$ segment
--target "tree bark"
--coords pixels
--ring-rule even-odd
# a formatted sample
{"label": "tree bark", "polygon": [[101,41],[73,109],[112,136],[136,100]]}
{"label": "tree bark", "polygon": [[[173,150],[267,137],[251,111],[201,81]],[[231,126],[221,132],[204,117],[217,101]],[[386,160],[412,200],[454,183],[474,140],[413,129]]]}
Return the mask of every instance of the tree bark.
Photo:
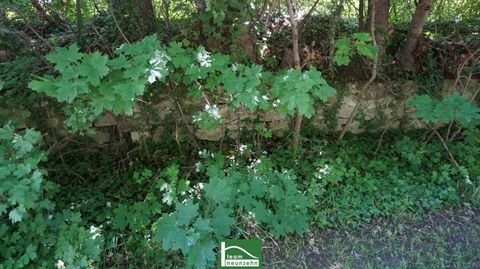
{"label": "tree bark", "polygon": [[365,20],[364,16],[365,8],[365,0],[359,0],[359,9],[358,22],[359,32],[364,32],[365,30]]}
{"label": "tree bark", "polygon": [[[291,0],[286,0],[287,7],[290,21],[291,25],[292,37],[292,47],[294,68],[297,70],[301,70],[300,61],[299,50],[299,46],[298,41],[299,37],[297,23],[293,6]],[[302,123],[303,117],[298,111],[295,118],[294,135],[292,142],[292,150],[295,158],[298,150],[300,132]]]}
{"label": "tree bark", "polygon": [[389,25],[388,20],[390,5],[390,0],[376,0],[375,7],[375,25],[376,29],[375,34],[375,38],[378,48],[378,59],[381,59],[385,52],[385,40],[388,33],[388,27]]}
{"label": "tree bark", "polygon": [[329,59],[328,69],[332,71],[333,65],[333,61],[335,49],[335,41],[336,31],[337,25],[341,17],[341,15],[343,8],[343,0],[339,0],[337,4],[335,3],[338,1],[332,1],[334,6],[333,14],[332,14],[330,26],[329,37],[329,49],[328,56],[330,60]]}
{"label": "tree bark", "polygon": [[76,11],[77,29],[77,42],[79,42],[80,41],[83,28],[82,8],[82,5],[81,0],[76,0]]}
{"label": "tree bark", "polygon": [[195,0],[195,3],[197,11],[199,14],[205,12],[206,10],[206,4],[205,0]]}
{"label": "tree bark", "polygon": [[118,26],[121,30],[128,38],[130,40],[137,40],[141,39],[145,36],[155,32],[156,22],[156,18],[152,2],[152,0],[109,0],[109,7],[118,22]]}
{"label": "tree bark", "polygon": [[419,38],[421,37],[423,31],[423,27],[431,9],[433,0],[419,0],[418,4],[412,17],[409,30],[407,35],[407,39],[403,48],[398,56],[398,59],[401,67],[406,71],[415,71],[415,60],[413,56],[413,53],[417,46]]}

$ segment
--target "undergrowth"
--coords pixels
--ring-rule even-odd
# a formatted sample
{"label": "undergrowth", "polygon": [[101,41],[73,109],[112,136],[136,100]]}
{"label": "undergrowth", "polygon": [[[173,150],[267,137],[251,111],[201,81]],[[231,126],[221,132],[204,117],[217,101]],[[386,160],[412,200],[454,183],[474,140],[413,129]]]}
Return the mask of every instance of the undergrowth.
{"label": "undergrowth", "polygon": [[[193,264],[212,265],[219,240],[223,238],[273,238],[294,233],[300,234],[312,228],[352,227],[381,218],[417,218],[426,213],[467,203],[477,206],[480,196],[480,168],[476,160],[480,154],[474,145],[478,145],[478,129],[466,133],[462,143],[451,143],[451,149],[463,165],[459,170],[449,163],[440,143],[436,140],[424,141],[420,133],[403,134],[398,131],[387,133],[377,152],[378,137],[372,134],[352,136],[340,143],[329,142],[329,137],[311,137],[304,140],[304,149],[297,160],[292,159],[286,147],[266,148],[257,152],[249,147],[235,152],[211,153],[207,150],[199,152],[195,166],[181,158],[164,157],[165,162],[153,161],[151,156],[131,154],[128,166],[118,164],[126,160],[115,155],[95,152],[68,158],[62,161],[75,163],[70,169],[53,169],[62,165],[60,160],[47,163],[51,179],[60,183],[62,196],[56,196],[55,203],[61,208],[69,207],[81,213],[83,226],[101,226],[105,246],[101,268],[115,268],[126,265],[136,268],[149,267],[162,268],[181,267]],[[73,176],[79,180],[64,182],[59,180]]]}

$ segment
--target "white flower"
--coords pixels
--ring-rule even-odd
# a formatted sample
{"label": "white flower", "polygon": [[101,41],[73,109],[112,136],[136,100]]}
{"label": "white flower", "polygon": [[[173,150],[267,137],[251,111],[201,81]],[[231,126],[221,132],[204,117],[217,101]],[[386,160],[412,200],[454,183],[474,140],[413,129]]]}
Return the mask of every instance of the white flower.
{"label": "white flower", "polygon": [[470,185],[472,185],[472,181],[470,180],[469,175],[466,175],[464,178],[466,183]]}
{"label": "white flower", "polygon": [[219,113],[219,108],[215,105],[211,106],[208,104],[206,104],[204,110],[207,113],[213,118],[216,120],[220,120],[221,118],[220,111]]}
{"label": "white flower", "polygon": [[97,227],[96,227],[92,225],[90,228],[90,232],[92,235],[91,237],[93,240],[100,236],[101,236],[101,228]]}
{"label": "white flower", "polygon": [[258,96],[253,96],[253,102],[256,106],[259,102],[260,101]]}
{"label": "white flower", "polygon": [[239,146],[239,150],[241,154],[247,149],[247,145],[242,144]]}
{"label": "white flower", "polygon": [[212,61],[210,57],[210,53],[208,52],[203,48],[197,53],[196,57],[197,59],[197,60],[200,64],[200,66],[204,67],[208,67],[207,68],[211,66]]}
{"label": "white flower", "polygon": [[166,66],[169,60],[170,61],[171,60],[169,56],[163,52],[161,51],[156,50],[153,57],[149,60],[150,68],[145,70],[148,76],[148,82],[151,84],[158,80],[161,80],[164,76],[167,70]]}
{"label": "white flower", "polygon": [[268,101],[268,97],[265,95],[263,95],[262,98],[263,100]]}
{"label": "white flower", "polygon": [[272,106],[275,108],[276,107],[280,104],[280,100],[279,99],[275,99],[273,102]]}
{"label": "white flower", "polygon": [[328,164],[325,164],[324,166],[318,169],[317,173],[315,173],[315,177],[318,179],[322,179],[324,176],[328,175],[328,174],[330,170],[330,166],[329,168]]}
{"label": "white flower", "polygon": [[239,64],[235,63],[231,66],[231,70],[234,72],[236,72],[238,69],[238,65]]}
{"label": "white flower", "polygon": [[155,69],[151,69],[146,71],[149,72],[148,80],[151,85],[153,83],[158,79],[156,78],[160,79],[162,78],[162,74],[157,70]]}
{"label": "white flower", "polygon": [[61,260],[57,260],[56,264],[55,265],[57,269],[65,269],[66,267],[63,261]]}

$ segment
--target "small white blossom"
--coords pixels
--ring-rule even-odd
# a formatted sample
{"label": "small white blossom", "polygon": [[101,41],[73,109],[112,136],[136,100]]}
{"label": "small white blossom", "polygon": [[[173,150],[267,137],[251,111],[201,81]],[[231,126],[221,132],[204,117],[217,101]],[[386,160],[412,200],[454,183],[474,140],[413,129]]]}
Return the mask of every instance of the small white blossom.
{"label": "small white blossom", "polygon": [[92,235],[91,237],[93,240],[100,236],[101,236],[101,229],[100,227],[96,227],[92,225],[90,228],[90,232]]}
{"label": "small white blossom", "polygon": [[195,123],[201,122],[203,120],[201,116],[199,115],[194,115],[193,118],[192,122]]}
{"label": "small white blossom", "polygon": [[330,166],[329,168],[328,164],[325,164],[324,166],[318,169],[317,173],[315,173],[315,177],[318,179],[322,179],[324,176],[328,175],[328,174],[330,170]]}
{"label": "small white blossom", "polygon": [[275,99],[273,102],[272,106],[275,108],[276,107],[280,104],[280,100],[279,99]]}
{"label": "small white blossom", "polygon": [[253,96],[253,102],[256,106],[259,102],[260,101],[258,96]]}
{"label": "small white blossom", "polygon": [[473,184],[469,177],[469,175],[467,175],[463,178],[465,179],[465,183],[470,184],[468,185],[472,185]]}
{"label": "small white blossom", "polygon": [[207,113],[213,118],[216,120],[220,120],[221,118],[220,111],[219,113],[219,108],[215,105],[211,106],[208,104],[206,104],[204,110]]}
{"label": "small white blossom", "polygon": [[66,268],[65,263],[61,260],[57,260],[56,264],[55,265],[57,269],[64,269]]}
{"label": "small white blossom", "polygon": [[153,57],[149,60],[150,68],[145,70],[148,76],[148,80],[150,84],[154,83],[155,81],[160,80],[164,77],[164,74],[167,68],[166,67],[167,63],[171,60],[169,56],[163,52],[161,51],[156,50]]}
{"label": "small white blossom", "polygon": [[239,147],[239,151],[241,154],[247,149],[247,145],[241,144]]}
{"label": "small white blossom", "polygon": [[239,64],[235,63],[231,66],[231,70],[234,72],[236,72],[238,69],[238,65]]}
{"label": "small white blossom", "polygon": [[263,95],[262,98],[263,100],[268,101],[268,97],[265,95]]}
{"label": "small white blossom", "polygon": [[205,67],[210,67],[212,62],[210,55],[209,51],[208,53],[203,47],[202,50],[198,52],[196,56],[197,60],[200,64],[200,66]]}

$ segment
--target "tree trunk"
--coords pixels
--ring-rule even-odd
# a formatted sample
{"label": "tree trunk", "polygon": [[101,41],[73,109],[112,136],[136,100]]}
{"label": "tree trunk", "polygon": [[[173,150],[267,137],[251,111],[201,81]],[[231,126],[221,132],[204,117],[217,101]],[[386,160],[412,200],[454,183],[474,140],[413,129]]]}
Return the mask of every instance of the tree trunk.
{"label": "tree trunk", "polygon": [[333,65],[333,61],[335,49],[335,44],[336,28],[339,21],[341,17],[341,15],[343,8],[343,0],[339,0],[337,4],[335,3],[338,1],[332,1],[334,6],[333,13],[331,18],[329,36],[329,49],[328,56],[330,60],[329,59],[328,69],[332,71]]}
{"label": "tree trunk", "polygon": [[375,34],[375,38],[378,48],[378,59],[380,60],[385,53],[385,38],[388,34],[388,18],[390,6],[390,0],[376,0],[375,7],[375,25],[376,29]]}
{"label": "tree trunk", "polygon": [[141,39],[145,36],[155,32],[156,18],[152,2],[152,0],[109,0],[109,7],[118,22],[118,27],[120,27],[122,32],[127,36],[129,40],[137,40]]}
{"label": "tree trunk", "polygon": [[199,14],[205,12],[206,10],[206,4],[205,0],[195,0],[195,3],[197,11]]}
{"label": "tree trunk", "polygon": [[399,63],[402,68],[407,71],[415,71],[415,60],[413,56],[413,52],[417,46],[419,38],[421,37],[423,31],[423,27],[427,18],[432,5],[433,0],[419,0],[418,4],[412,18],[407,36],[407,39],[403,48],[398,56]]}
{"label": "tree trunk", "polygon": [[80,42],[81,40],[81,36],[83,28],[82,8],[82,5],[81,0],[76,0],[76,11],[77,29],[77,42]]}
{"label": "tree trunk", "polygon": [[359,0],[359,11],[358,22],[359,32],[364,32],[365,30],[365,20],[364,16],[365,8],[365,0]]}
{"label": "tree trunk", "polygon": [[[294,68],[297,70],[301,70],[299,52],[299,47],[298,43],[299,37],[297,23],[295,16],[293,5],[291,0],[286,0],[287,7],[290,21],[291,25],[292,37],[292,47]],[[292,150],[295,158],[298,150],[300,132],[303,118],[301,114],[298,111],[295,118],[294,135],[292,142]]]}

